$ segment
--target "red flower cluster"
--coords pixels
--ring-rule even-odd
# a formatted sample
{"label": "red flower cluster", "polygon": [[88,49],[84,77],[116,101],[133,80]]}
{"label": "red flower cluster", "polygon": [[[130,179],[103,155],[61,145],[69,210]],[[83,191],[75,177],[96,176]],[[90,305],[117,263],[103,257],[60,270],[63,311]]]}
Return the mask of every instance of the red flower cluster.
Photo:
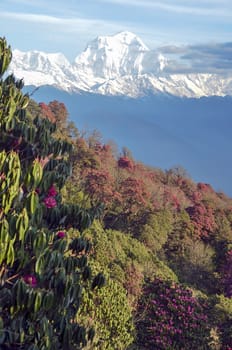
{"label": "red flower cluster", "polygon": [[56,206],[57,204],[56,199],[54,198],[57,194],[57,193],[56,189],[54,185],[52,185],[49,189],[47,193],[47,197],[45,197],[44,202],[45,206],[48,208],[52,208]]}
{"label": "red flower cluster", "polygon": [[196,203],[194,206],[186,208],[186,210],[189,215],[194,226],[194,230],[196,235],[201,238],[207,238],[211,235],[212,235],[216,227],[215,217],[214,216],[214,212],[212,208],[208,207],[201,203]]}
{"label": "red flower cluster", "polygon": [[52,208],[56,206],[57,204],[56,199],[50,196],[51,197],[47,197],[44,199],[44,203],[47,208]]}
{"label": "red flower cluster", "polygon": [[52,185],[48,191],[47,195],[48,193],[48,197],[49,196],[53,197],[57,195],[57,191],[54,185]]}
{"label": "red flower cluster", "polygon": [[65,237],[66,235],[67,234],[63,231],[59,231],[58,233],[57,231],[57,237],[60,239]]}
{"label": "red flower cluster", "polygon": [[37,280],[35,276],[33,275],[32,275],[28,274],[30,275],[25,275],[23,278],[24,282],[28,284],[32,287],[36,287],[37,283]]}

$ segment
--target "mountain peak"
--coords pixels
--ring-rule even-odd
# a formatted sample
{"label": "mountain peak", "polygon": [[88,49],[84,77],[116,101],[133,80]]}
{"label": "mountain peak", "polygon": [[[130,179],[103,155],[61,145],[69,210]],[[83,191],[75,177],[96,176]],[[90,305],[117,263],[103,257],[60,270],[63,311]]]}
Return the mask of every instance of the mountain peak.
{"label": "mountain peak", "polygon": [[44,70],[44,65],[48,66],[47,67],[55,65],[61,66],[65,66],[69,64],[69,63],[65,56],[61,53],[47,53],[40,51],[35,50],[27,52],[23,52],[16,49],[14,50],[13,51],[13,60],[12,64],[19,63],[19,62],[30,69],[32,68],[35,69],[39,69],[40,66],[42,71]]}
{"label": "mountain peak", "polygon": [[137,35],[131,32],[127,31],[123,31],[117,33],[113,35],[103,36],[99,36],[88,44],[87,48],[90,47],[94,47],[98,49],[103,47],[107,47],[111,49],[115,48],[116,50],[119,46],[123,46],[132,47],[137,50],[140,51],[149,51],[148,47],[147,47]]}
{"label": "mountain peak", "polygon": [[108,36],[100,36],[89,43],[84,51],[76,57],[75,62],[71,65],[62,53],[47,53],[36,51],[22,52],[18,50],[13,50],[13,58],[10,67],[10,71],[14,73],[17,78],[24,78],[26,85],[33,85],[37,86],[48,85],[58,86],[61,90],[72,91],[85,91],[103,94],[118,95],[122,95],[136,97],[152,93],[154,94],[162,93],[180,96],[196,97],[214,95],[231,95],[232,79],[230,75],[228,77],[212,74],[168,74],[169,67],[172,67],[172,62],[166,57],[156,50],[150,50],[137,35],[128,31],[124,31]]}
{"label": "mountain peak", "polygon": [[148,47],[144,44],[142,40],[135,34],[131,32],[127,31],[124,31],[117,33],[114,35],[112,35],[112,39],[113,38],[120,41],[122,43],[129,45],[136,45],[140,46],[142,50],[147,51],[149,51]]}
{"label": "mountain peak", "polygon": [[80,55],[76,57],[75,62],[77,69],[79,70],[84,68],[86,73],[93,76],[105,79],[112,79],[127,75],[137,75],[142,69],[142,63],[144,56],[149,50],[143,42],[134,34],[130,32],[122,32],[109,36],[99,36],[88,44],[87,48]]}

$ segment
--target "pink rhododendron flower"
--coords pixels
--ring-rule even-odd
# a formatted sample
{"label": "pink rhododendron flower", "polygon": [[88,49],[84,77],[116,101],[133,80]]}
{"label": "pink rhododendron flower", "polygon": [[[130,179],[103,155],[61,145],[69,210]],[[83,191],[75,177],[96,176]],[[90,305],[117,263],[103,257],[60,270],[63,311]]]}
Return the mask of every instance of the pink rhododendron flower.
{"label": "pink rhododendron flower", "polygon": [[35,287],[37,284],[37,280],[35,276],[33,275],[25,275],[23,278],[24,282],[28,284],[33,287]]}
{"label": "pink rhododendron flower", "polygon": [[59,231],[58,233],[57,231],[57,237],[60,238],[64,238],[66,235],[67,234],[63,231]]}
{"label": "pink rhododendron flower", "polygon": [[50,196],[49,196],[44,199],[44,203],[47,208],[52,208],[56,206],[57,204],[56,200],[52,197]]}
{"label": "pink rhododendron flower", "polygon": [[49,188],[48,192],[48,196],[49,196],[53,197],[57,195],[57,191],[54,185],[53,185]]}

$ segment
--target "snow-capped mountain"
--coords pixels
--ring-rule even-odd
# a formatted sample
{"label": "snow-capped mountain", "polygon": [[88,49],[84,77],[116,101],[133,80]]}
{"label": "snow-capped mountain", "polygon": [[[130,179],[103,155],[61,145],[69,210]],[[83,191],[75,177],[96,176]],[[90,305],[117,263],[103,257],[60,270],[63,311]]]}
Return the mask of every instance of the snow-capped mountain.
{"label": "snow-capped mountain", "polygon": [[75,67],[77,72],[106,80],[112,79],[116,79],[119,77],[127,75],[136,75],[140,73],[143,68],[143,63],[144,57],[149,50],[142,42],[141,40],[131,33],[124,32],[110,37],[98,37],[87,46],[86,50],[75,59]]}
{"label": "snow-capped mountain", "polygon": [[108,95],[123,95],[133,97],[137,97],[149,94],[165,93],[177,96],[196,97],[216,95],[222,96],[227,95],[232,95],[232,76],[225,76],[217,74],[167,74],[167,69],[169,65],[169,60],[160,53],[154,50],[150,50],[135,34],[128,32],[122,32],[112,36],[101,36],[89,43],[84,51],[76,57],[74,63],[70,63],[62,53],[46,53],[37,51],[27,52],[22,52],[18,50],[13,50],[13,59],[9,70],[14,73],[17,78],[24,78],[25,85],[32,85],[37,86],[50,85],[69,92],[81,92],[83,91]]}
{"label": "snow-capped mountain", "polygon": [[18,50],[13,50],[13,58],[10,66],[10,70],[19,78],[23,77],[26,85],[33,85],[37,86],[48,85],[56,85],[62,89],[66,90],[70,89],[70,81],[77,79],[72,73],[72,66],[63,54],[59,53],[46,53],[37,51],[27,52],[22,52]]}

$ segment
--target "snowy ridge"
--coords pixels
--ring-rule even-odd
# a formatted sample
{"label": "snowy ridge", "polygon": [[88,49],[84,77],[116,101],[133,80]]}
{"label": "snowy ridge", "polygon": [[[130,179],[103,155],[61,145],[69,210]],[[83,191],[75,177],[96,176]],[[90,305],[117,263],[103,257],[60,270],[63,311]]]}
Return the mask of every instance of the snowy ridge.
{"label": "snowy ridge", "polygon": [[83,91],[109,95],[122,95],[129,96],[134,98],[148,94],[153,94],[162,93],[186,97],[196,97],[216,95],[221,96],[232,95],[232,77],[215,74],[166,74],[165,71],[169,64],[168,59],[158,52],[150,50],[135,34],[128,32],[122,32],[112,36],[101,36],[89,43],[84,51],[77,57],[72,65],[62,53],[47,53],[36,51],[22,52],[18,50],[13,50],[13,57],[9,72],[13,72],[17,78],[24,78],[25,85],[32,85],[36,86],[51,85],[63,90],[71,92],[79,92]]}

